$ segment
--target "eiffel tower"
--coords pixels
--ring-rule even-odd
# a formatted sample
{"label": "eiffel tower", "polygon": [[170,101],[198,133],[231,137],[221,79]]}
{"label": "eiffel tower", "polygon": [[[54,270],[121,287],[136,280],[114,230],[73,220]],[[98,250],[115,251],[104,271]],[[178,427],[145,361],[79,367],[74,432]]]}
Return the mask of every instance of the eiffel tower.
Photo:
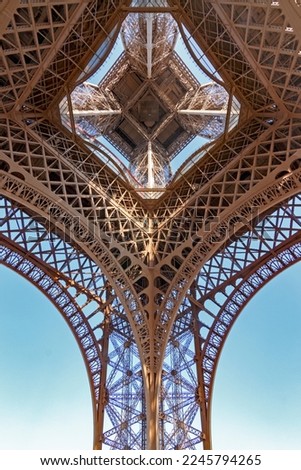
{"label": "eiffel tower", "polygon": [[301,9],[299,0],[124,0],[9,0],[1,2],[0,113],[1,263],[11,268],[37,286],[56,306],[74,334],[82,354],[89,377],[94,414],[94,449],[211,449],[210,417],[213,384],[219,356],[232,326],[250,298],[275,275],[301,259],[300,229],[301,221]]}

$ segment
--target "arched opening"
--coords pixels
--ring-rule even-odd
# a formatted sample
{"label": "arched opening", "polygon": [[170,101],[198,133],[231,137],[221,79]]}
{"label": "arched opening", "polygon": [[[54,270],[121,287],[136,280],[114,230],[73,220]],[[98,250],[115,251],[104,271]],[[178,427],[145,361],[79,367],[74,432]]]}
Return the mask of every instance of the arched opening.
{"label": "arched opening", "polygon": [[300,298],[301,266],[300,261],[277,276],[254,296],[236,322],[225,344],[218,366],[214,387],[212,411],[212,428],[213,448],[220,449],[232,448],[241,449],[299,449],[301,434],[301,406],[300,402],[301,384],[301,350],[300,346],[301,334],[301,302]]}
{"label": "arched opening", "polygon": [[0,372],[1,376],[0,399],[0,449],[91,449],[93,440],[91,396],[87,374],[78,346],[67,324],[52,304],[36,287],[7,267],[0,265],[0,330],[1,334],[0,349]]}

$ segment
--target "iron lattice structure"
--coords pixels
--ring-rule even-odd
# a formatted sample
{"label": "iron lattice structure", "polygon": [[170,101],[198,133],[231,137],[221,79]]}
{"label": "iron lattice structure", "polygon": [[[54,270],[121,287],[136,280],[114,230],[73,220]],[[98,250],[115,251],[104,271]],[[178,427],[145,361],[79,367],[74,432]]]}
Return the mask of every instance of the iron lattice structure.
{"label": "iron lattice structure", "polygon": [[[1,46],[0,158],[1,218],[0,261],[31,281],[55,304],[71,328],[81,350],[89,376],[94,414],[94,449],[191,449],[211,447],[210,410],[214,377],[221,350],[235,320],[251,297],[274,276],[301,258],[301,120],[301,39],[299,2],[293,0],[269,1],[192,0],[148,1],[13,1],[3,2],[0,18]],[[110,53],[120,30],[130,52],[127,59],[131,66],[146,82],[141,85],[156,112],[156,128],[142,115],[143,107],[137,105],[130,114],[124,107],[121,114],[140,129],[129,160],[145,178],[146,150],[152,152],[155,139],[159,165],[167,169],[174,149],[169,146],[168,126],[160,139],[163,123],[160,107],[177,128],[179,147],[206,128],[192,111],[197,111],[214,128],[217,113],[223,111],[223,131],[218,138],[190,157],[164,187],[156,187],[156,179],[147,187],[139,186],[106,150],[77,132],[78,118],[72,107],[72,91],[87,88],[88,80]],[[155,81],[178,63],[165,67],[173,48],[175,24],[192,57],[209,78],[208,87],[224,87],[229,97],[218,105],[204,105],[204,97],[188,89],[194,79],[181,72],[182,85],[176,88],[177,71],[168,72],[174,80],[170,89]],[[91,128],[100,122],[104,133],[117,128],[121,140],[111,138],[123,151],[128,143],[122,136],[118,112],[105,119],[99,115],[90,120]],[[120,111],[120,101],[113,107],[117,95],[104,94],[100,87],[93,96],[103,109]],[[126,18],[142,27],[135,43],[124,23]],[[231,125],[233,102],[239,103],[240,115],[236,127]],[[69,129],[59,112],[62,101],[70,117]],[[166,91],[178,93],[174,106],[167,104]],[[126,65],[123,70],[124,84],[129,85]],[[80,111],[101,110],[86,105]]]}

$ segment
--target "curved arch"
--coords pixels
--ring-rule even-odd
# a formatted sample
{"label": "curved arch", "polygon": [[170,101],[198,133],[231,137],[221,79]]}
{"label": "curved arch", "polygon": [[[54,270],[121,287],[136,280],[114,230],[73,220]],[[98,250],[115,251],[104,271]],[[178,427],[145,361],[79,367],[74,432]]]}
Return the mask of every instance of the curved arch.
{"label": "curved arch", "polygon": [[[247,282],[250,278],[254,283],[271,276],[283,269],[294,259],[299,260],[297,247],[300,241],[301,213],[301,195],[296,195],[260,219],[248,232],[234,238],[231,243],[220,250],[204,264],[181,304],[171,331],[163,364],[163,380],[170,389],[181,384],[182,389],[188,377],[186,370],[191,376],[185,386],[186,392],[190,390],[188,396],[193,398],[193,406],[185,405],[190,417],[199,415],[201,435],[194,434],[196,426],[186,427],[186,442],[192,443],[202,442],[205,448],[211,448],[210,429],[210,403],[214,370],[217,361],[223,335],[233,316],[241,302],[240,298],[245,299],[247,293],[251,293],[251,285]],[[181,366],[177,367],[179,372],[174,378],[169,364],[176,361],[179,353],[178,343],[183,340],[181,364],[187,363],[185,373],[181,374]],[[175,409],[170,408],[165,419],[174,422],[174,436],[179,435],[178,426],[174,419]],[[177,391],[183,400],[185,396],[178,387]],[[176,438],[172,437],[169,442],[176,442]],[[244,288],[243,294],[238,290]],[[260,274],[255,275],[258,269]]]}
{"label": "curved arch", "polygon": [[[128,439],[135,437],[135,448],[140,449],[144,447],[144,436],[145,416],[143,412],[143,396],[144,390],[139,355],[131,327],[123,308],[109,283],[96,264],[81,251],[59,237],[52,231],[48,232],[40,222],[5,198],[0,198],[1,233],[0,242],[14,254],[15,268],[24,267],[23,273],[26,277],[39,271],[46,273],[44,278],[48,277],[50,286],[57,283],[69,299],[74,302],[87,328],[83,328],[82,322],[77,325],[76,334],[83,343],[82,348],[87,357],[89,368],[88,373],[90,381],[95,385],[93,404],[94,414],[94,448],[105,446],[122,449],[128,445]],[[86,329],[92,335],[94,350],[99,355],[95,358],[89,345],[89,336]],[[55,300],[59,302],[58,290],[54,290]],[[32,279],[38,283],[39,279],[37,273]],[[125,390],[121,390],[121,384],[126,384]],[[71,304],[66,301],[66,308]],[[20,263],[24,258],[24,264]],[[129,427],[131,432],[127,433]]]}
{"label": "curved arch", "polygon": [[[225,211],[217,222],[213,224],[210,231],[206,234],[203,230],[196,234],[195,239],[190,242],[191,248],[190,252],[183,263],[179,268],[161,306],[161,313],[158,322],[158,337],[162,337],[162,344],[159,346],[165,350],[172,326],[176,319],[176,314],[187,292],[201,268],[225,247],[231,245],[231,239],[239,239],[238,234],[245,233],[247,238],[252,231],[254,225],[258,225],[263,218],[265,213],[272,213],[274,208],[276,208],[295,195],[299,194],[301,187],[301,170],[297,169],[285,175],[284,179],[280,181],[275,181],[271,184],[259,188],[257,192],[251,197],[240,198],[236,204]],[[159,370],[163,364],[163,355],[159,366]]]}
{"label": "curved arch", "polygon": [[300,442],[300,410],[298,401],[300,378],[300,362],[301,358],[300,339],[301,322],[299,293],[301,270],[301,262],[297,261],[275,276],[261,287],[245,306],[232,327],[221,351],[214,378],[210,410],[210,423],[212,438],[212,447],[215,451],[220,446],[229,448],[233,446],[248,449],[254,448],[263,449],[298,449]]}
{"label": "curved arch", "polygon": [[30,212],[42,217],[45,222],[51,225],[51,230],[55,229],[72,241],[77,246],[81,246],[81,248],[99,267],[113,286],[115,291],[119,298],[123,300],[123,305],[126,311],[133,330],[142,359],[145,355],[141,338],[148,338],[148,326],[141,301],[134,290],[128,277],[111,252],[111,241],[108,235],[99,231],[94,224],[89,225],[87,220],[82,219],[68,208],[64,206],[63,201],[58,201],[53,198],[53,195],[46,194],[46,190],[42,191],[35,187],[34,182],[30,185],[10,174],[4,172],[0,170],[1,178],[0,187],[0,191],[4,196],[13,200],[22,207],[26,207]]}
{"label": "curved arch", "polygon": [[[109,236],[101,231],[97,225],[89,222],[88,218],[80,217],[78,213],[66,205],[63,200],[57,198],[45,188],[37,187],[36,181],[32,178],[31,184],[17,178],[13,175],[0,170],[0,187],[1,193],[17,202],[21,207],[25,206],[30,212],[36,214],[49,221],[52,226],[50,231],[53,231],[53,224],[64,235],[66,234],[73,244],[81,247],[81,251],[87,254],[103,272],[111,284],[116,294],[122,302],[132,329],[138,349],[141,362],[147,365],[141,368],[145,384],[144,391],[146,395],[146,403],[149,433],[151,433],[153,415],[151,411],[150,384],[151,380],[149,368],[152,369],[152,364],[157,357],[150,354],[152,348],[149,341],[150,335],[149,323],[143,305],[143,299],[135,290],[131,281],[137,274],[124,271],[111,250],[114,246]],[[141,422],[144,418],[143,413],[141,413]],[[107,401],[104,396],[102,402]],[[99,422],[103,422],[103,415]],[[139,270],[143,271],[140,265]]]}
{"label": "curved arch", "polygon": [[43,293],[53,304],[61,314],[72,332],[81,352],[86,368],[88,375],[91,393],[93,409],[94,423],[96,419],[97,404],[99,399],[99,385],[102,372],[101,359],[101,351],[94,334],[87,320],[77,302],[70,294],[67,287],[58,279],[54,280],[53,273],[47,272],[43,267],[33,263],[15,246],[13,247],[6,241],[2,240],[0,236],[0,263],[8,267],[29,281]]}
{"label": "curved arch", "polygon": [[[216,316],[205,341],[200,334],[200,330],[202,323],[199,319],[199,311],[192,292],[185,298],[173,328],[164,363],[163,384],[164,395],[162,400],[173,402],[169,397],[170,393],[177,393],[178,400],[182,407],[181,412],[177,409],[178,405],[174,404],[166,409],[165,423],[161,424],[164,434],[163,441],[168,449],[171,444],[182,443],[183,447],[178,448],[197,448],[202,443],[207,448],[211,448],[211,411],[213,387],[219,359],[224,345],[236,320],[250,299],[265,285],[273,278],[289,267],[301,260],[301,233],[281,245],[275,252],[264,257],[259,265],[253,266],[248,272],[248,278],[236,277],[233,282],[239,281],[229,297],[220,308],[220,312]],[[190,421],[185,422],[185,426],[181,427],[181,415]],[[174,432],[168,436],[165,429],[168,425]],[[169,364],[177,364],[176,375]],[[196,417],[199,413],[199,423]],[[198,430],[196,424],[200,426]]]}
{"label": "curved arch", "polygon": [[235,322],[242,312],[248,302],[253,298],[255,294],[267,284],[272,279],[289,267],[301,260],[301,235],[298,236],[299,241],[293,240],[289,241],[285,246],[280,247],[278,252],[262,260],[259,266],[258,265],[251,270],[247,278],[239,280],[231,295],[222,306],[220,313],[214,322],[203,348],[202,355],[202,365],[204,373],[206,396],[208,400],[209,428],[211,424],[211,413],[213,389],[218,364],[223,348]]}

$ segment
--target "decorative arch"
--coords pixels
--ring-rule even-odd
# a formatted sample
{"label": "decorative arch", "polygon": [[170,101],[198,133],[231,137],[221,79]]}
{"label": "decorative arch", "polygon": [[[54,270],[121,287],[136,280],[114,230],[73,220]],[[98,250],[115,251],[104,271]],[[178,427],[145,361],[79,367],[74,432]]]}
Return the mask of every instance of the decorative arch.
{"label": "decorative arch", "polygon": [[[205,263],[187,292],[180,306],[168,340],[168,344],[163,363],[163,387],[167,396],[172,397],[171,391],[178,396],[183,406],[182,415],[187,421],[186,426],[180,427],[175,404],[167,410],[165,407],[166,422],[172,423],[173,433],[167,433],[168,427],[162,422],[162,427],[165,432],[165,440],[164,444],[173,448],[178,444],[187,442],[196,446],[202,443],[205,448],[211,448],[211,440],[210,417],[213,381],[220,352],[235,320],[246,303],[268,280],[293,263],[299,260],[301,255],[300,235],[301,221],[301,195],[297,194],[257,220],[257,223],[247,231],[232,238],[232,242],[223,247]],[[177,363],[177,367],[170,366]]]}
{"label": "decorative arch", "polygon": [[90,386],[94,419],[96,419],[97,407],[99,399],[102,370],[101,359],[102,352],[101,347],[98,343],[91,327],[83,311],[76,300],[76,296],[72,296],[69,291],[68,286],[62,279],[55,279],[55,275],[37,262],[35,263],[28,259],[21,249],[5,240],[0,236],[0,263],[11,269],[29,281],[43,293],[54,305],[63,317],[72,332],[81,352],[86,368],[88,375]]}
{"label": "decorative arch", "polygon": [[205,383],[205,388],[208,394],[208,405],[209,421],[211,424],[211,412],[214,382],[218,366],[218,362],[227,339],[237,318],[241,315],[246,305],[257,293],[261,289],[272,279],[291,266],[301,260],[301,237],[299,233],[293,240],[290,240],[282,246],[272,255],[265,257],[259,265],[250,270],[249,277],[237,279],[235,288],[222,306],[219,314],[212,326],[203,347],[202,360],[202,365],[204,373]]}
{"label": "decorative arch", "polygon": [[135,448],[140,449],[145,445],[145,433],[144,390],[139,353],[132,331],[123,308],[109,283],[96,264],[81,251],[62,239],[52,231],[47,231],[38,219],[21,209],[8,199],[1,197],[0,202],[1,230],[0,235],[0,262],[10,267],[36,285],[55,305],[64,317],[74,334],[84,358],[91,387],[94,418],[94,448],[106,447],[120,449],[129,448],[131,439],[135,439]]}
{"label": "decorative arch", "polygon": [[116,252],[121,253],[115,246],[110,236],[70,207],[60,198],[55,197],[50,191],[37,184],[35,180],[25,173],[16,175],[14,171],[14,165],[7,163],[7,167],[0,169],[0,193],[13,200],[21,207],[25,207],[30,212],[41,218],[50,231],[54,231],[80,248],[102,271],[113,287],[116,293],[122,301],[132,327],[142,358],[144,354],[139,339],[148,335],[148,326],[143,313],[143,301],[134,289],[131,283],[132,275],[124,270],[116,258]]}
{"label": "decorative arch", "polygon": [[[240,199],[237,204],[224,211],[220,216],[217,221],[212,224],[209,231],[199,230],[191,241],[183,245],[182,249],[188,249],[188,255],[173,278],[173,282],[167,292],[160,310],[160,321],[158,321],[158,333],[163,345],[166,345],[172,326],[176,320],[176,315],[186,294],[190,288],[195,278],[204,266],[211,263],[231,245],[231,240],[239,239],[241,235],[246,238],[252,237],[253,227],[262,224],[266,213],[273,213],[273,209],[286,204],[287,200],[300,192],[301,184],[301,172],[298,167],[295,171],[287,172],[278,180],[276,174],[273,183],[258,189],[257,194],[254,192],[252,197],[245,197],[243,203]],[[261,243],[261,248],[264,252],[264,244]],[[231,263],[236,263],[234,258]]]}

